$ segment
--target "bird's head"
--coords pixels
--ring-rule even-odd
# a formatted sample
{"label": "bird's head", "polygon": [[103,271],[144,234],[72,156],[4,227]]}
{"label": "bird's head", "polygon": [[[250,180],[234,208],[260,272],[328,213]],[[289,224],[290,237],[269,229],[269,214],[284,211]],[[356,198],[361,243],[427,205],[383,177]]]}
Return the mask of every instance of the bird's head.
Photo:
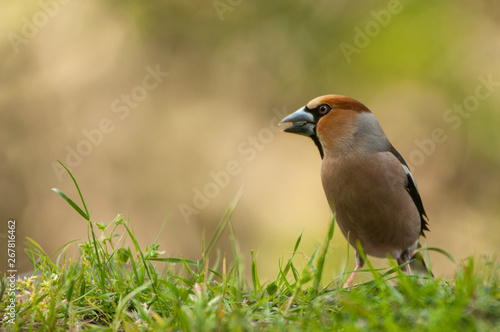
{"label": "bird's head", "polygon": [[323,159],[325,150],[331,151],[338,150],[344,150],[353,148],[370,148],[370,144],[375,147],[381,143],[385,146],[388,142],[376,118],[366,106],[359,102],[349,97],[338,95],[326,95],[315,98],[306,105],[283,119],[279,124],[288,123],[293,124],[282,131],[311,137],[318,148]]}

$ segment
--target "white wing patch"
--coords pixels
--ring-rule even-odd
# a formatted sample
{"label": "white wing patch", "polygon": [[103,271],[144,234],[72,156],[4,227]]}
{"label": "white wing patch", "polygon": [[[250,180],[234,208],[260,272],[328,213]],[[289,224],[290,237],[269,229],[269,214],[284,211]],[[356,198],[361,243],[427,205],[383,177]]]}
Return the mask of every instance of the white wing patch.
{"label": "white wing patch", "polygon": [[401,164],[406,174],[410,178],[414,185],[416,190],[417,190],[417,193],[419,193],[419,191],[415,180],[412,174],[407,166],[403,164]]}

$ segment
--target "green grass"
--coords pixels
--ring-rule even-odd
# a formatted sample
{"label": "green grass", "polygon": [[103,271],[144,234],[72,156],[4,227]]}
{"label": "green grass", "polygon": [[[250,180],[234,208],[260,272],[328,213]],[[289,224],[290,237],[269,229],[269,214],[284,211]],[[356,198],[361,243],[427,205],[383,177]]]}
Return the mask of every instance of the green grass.
{"label": "green grass", "polygon": [[[71,174],[81,199],[83,208],[61,192],[55,189],[88,223],[88,239],[80,243],[70,242],[49,256],[33,239],[27,237],[27,254],[33,264],[35,272],[33,276],[17,282],[17,314],[13,325],[3,319],[7,304],[6,275],[2,279],[0,294],[0,310],[2,329],[9,331],[24,330],[45,331],[86,329],[100,331],[160,331],[180,330],[185,331],[318,330],[364,331],[371,330],[396,331],[500,331],[500,266],[494,257],[471,258],[457,265],[457,272],[452,280],[407,276],[393,262],[388,269],[374,269],[368,264],[373,280],[348,290],[340,288],[350,272],[340,274],[333,280],[324,280],[323,269],[334,230],[334,220],[330,225],[323,243],[305,260],[297,256],[302,236],[298,237],[291,254],[279,262],[279,272],[274,281],[260,283],[257,267],[257,254],[251,251],[251,278],[245,278],[244,263],[231,222],[231,217],[239,198],[231,202],[218,227],[197,261],[186,260],[181,257],[164,257],[157,238],[151,245],[144,248],[139,246],[129,221],[118,215],[109,225],[93,223],[76,181]],[[232,247],[232,259],[230,263],[216,251],[216,243],[224,230],[228,231]],[[66,248],[76,244],[79,248],[79,257],[76,261],[66,257]]]}

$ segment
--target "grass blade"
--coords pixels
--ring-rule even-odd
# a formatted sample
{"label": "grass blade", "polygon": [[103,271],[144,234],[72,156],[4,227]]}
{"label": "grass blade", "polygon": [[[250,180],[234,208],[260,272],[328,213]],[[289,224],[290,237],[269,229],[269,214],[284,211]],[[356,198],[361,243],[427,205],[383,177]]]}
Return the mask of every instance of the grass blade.
{"label": "grass blade", "polygon": [[255,296],[257,299],[259,296],[259,294],[262,295],[262,287],[259,280],[257,270],[257,266],[256,255],[254,254],[254,250],[251,250],[251,257],[252,261],[251,270],[252,280],[254,288]]}
{"label": "grass blade", "polygon": [[119,331],[122,319],[121,319],[123,314],[125,314],[125,309],[128,304],[132,298],[133,298],[139,293],[151,286],[151,281],[148,281],[142,285],[132,291],[119,301],[116,311],[117,314],[112,324],[112,330],[115,331]]}
{"label": "grass blade", "polygon": [[59,194],[64,199],[83,217],[88,221],[90,221],[90,215],[85,203],[83,196],[76,180],[69,169],[60,161],[58,159],[57,161],[68,173],[73,181],[74,184],[77,190],[83,205],[85,212],[76,205],[78,204],[75,203],[70,199],[65,194],[58,190],[59,189],[53,188],[52,190]]}
{"label": "grass blade", "polygon": [[314,276],[314,280],[312,288],[313,294],[317,294],[323,271],[327,253],[328,253],[329,245],[333,237],[335,224],[335,217],[333,217],[330,223],[328,232],[327,237],[323,245],[323,249],[317,261],[316,271]]}
{"label": "grass blade", "polygon": [[221,221],[217,227],[208,245],[204,251],[203,250],[202,256],[201,265],[204,266],[207,259],[213,250],[217,242],[223,231],[227,226],[234,211],[240,199],[242,194],[242,190],[240,189],[233,200],[230,204],[226,210],[224,215]]}
{"label": "grass blade", "polygon": [[68,203],[72,206],[74,210],[78,212],[85,220],[90,221],[90,216],[86,213],[72,200],[66,195],[62,192],[56,188],[52,188],[52,190],[58,194],[60,196]]}

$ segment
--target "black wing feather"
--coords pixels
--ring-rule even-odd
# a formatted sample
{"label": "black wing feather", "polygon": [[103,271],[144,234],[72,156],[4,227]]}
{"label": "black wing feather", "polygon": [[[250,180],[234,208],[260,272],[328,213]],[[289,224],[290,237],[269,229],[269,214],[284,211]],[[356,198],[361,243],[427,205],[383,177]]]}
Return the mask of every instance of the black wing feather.
{"label": "black wing feather", "polygon": [[[429,231],[428,224],[427,220],[428,220],[420,195],[413,177],[411,173],[407,173],[407,180],[408,178],[406,190],[410,195],[419,212],[421,220],[421,230],[420,234],[425,237],[424,231]],[[389,150],[401,163],[403,165],[409,170],[409,168],[403,157],[401,155],[395,148],[391,146]]]}

